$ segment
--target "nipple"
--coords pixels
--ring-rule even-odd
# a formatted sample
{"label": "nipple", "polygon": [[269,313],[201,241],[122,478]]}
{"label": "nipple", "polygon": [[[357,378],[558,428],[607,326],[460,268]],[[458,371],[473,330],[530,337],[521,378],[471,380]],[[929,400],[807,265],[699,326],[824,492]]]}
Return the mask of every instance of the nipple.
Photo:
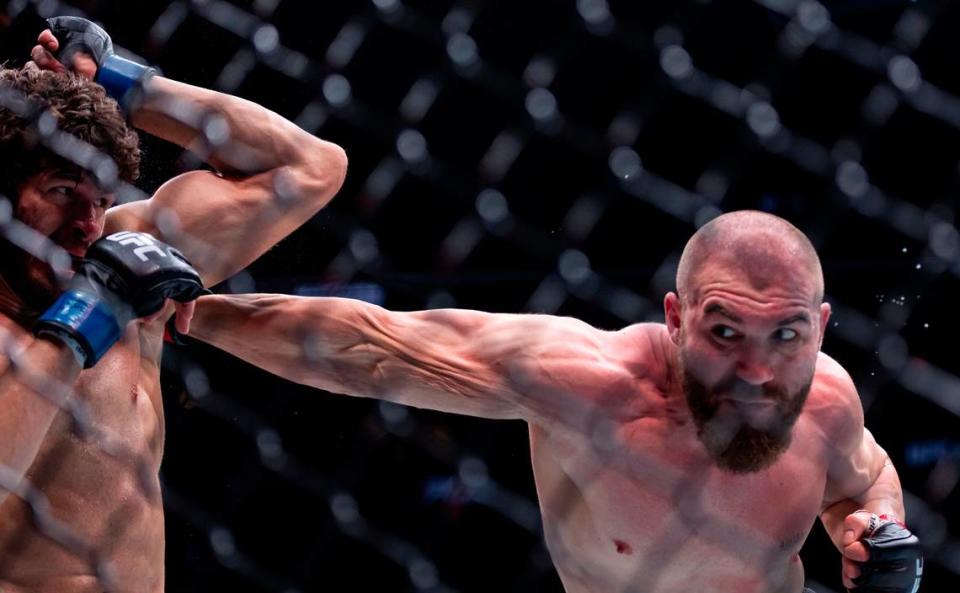
{"label": "nipple", "polygon": [[627,555],[632,554],[632,548],[627,542],[617,539],[613,539],[618,554],[625,554]]}

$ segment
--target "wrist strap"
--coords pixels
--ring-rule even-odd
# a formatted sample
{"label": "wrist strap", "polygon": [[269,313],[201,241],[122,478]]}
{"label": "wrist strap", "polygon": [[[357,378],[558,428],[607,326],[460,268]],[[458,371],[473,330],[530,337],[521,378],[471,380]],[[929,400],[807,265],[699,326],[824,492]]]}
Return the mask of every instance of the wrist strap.
{"label": "wrist strap", "polygon": [[86,368],[86,362],[87,358],[86,351],[79,341],[62,332],[53,331],[49,329],[41,329],[36,332],[36,337],[64,344],[74,356],[81,368]]}
{"label": "wrist strap", "polygon": [[886,514],[882,514],[878,517],[882,523],[886,523],[891,522],[895,523],[906,529],[906,525],[904,521],[900,519],[895,516]]}
{"label": "wrist strap", "polygon": [[108,349],[120,338],[122,330],[115,316],[105,304],[94,295],[73,290],[69,290],[60,295],[56,302],[41,316],[37,322],[35,333],[39,335],[53,334],[73,349],[77,348],[84,354],[83,367],[88,368],[93,366]]}
{"label": "wrist strap", "polygon": [[121,57],[115,54],[111,54],[106,57],[98,67],[95,81],[103,86],[108,94],[118,102],[125,113],[129,114],[139,101],[144,85],[148,79],[158,73],[155,69]]}
{"label": "wrist strap", "polygon": [[882,525],[888,523],[895,523],[905,529],[906,529],[905,522],[895,516],[886,514],[878,515],[868,509],[859,509],[853,512],[856,513],[868,513],[870,517],[865,533],[868,538]]}

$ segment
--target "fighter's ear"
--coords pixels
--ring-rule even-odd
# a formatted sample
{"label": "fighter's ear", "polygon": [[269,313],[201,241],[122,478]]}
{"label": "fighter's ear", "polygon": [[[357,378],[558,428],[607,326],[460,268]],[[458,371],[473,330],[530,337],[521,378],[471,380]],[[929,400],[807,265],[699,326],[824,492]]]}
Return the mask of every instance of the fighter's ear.
{"label": "fighter's ear", "polygon": [[674,292],[668,292],[664,298],[664,306],[665,320],[670,338],[675,344],[679,345],[680,331],[682,315],[681,301],[678,295]]}
{"label": "fighter's ear", "polygon": [[831,307],[829,303],[822,303],[820,307],[820,317],[819,340],[819,347],[822,347],[823,340],[825,335],[826,328],[830,319],[832,311]]}

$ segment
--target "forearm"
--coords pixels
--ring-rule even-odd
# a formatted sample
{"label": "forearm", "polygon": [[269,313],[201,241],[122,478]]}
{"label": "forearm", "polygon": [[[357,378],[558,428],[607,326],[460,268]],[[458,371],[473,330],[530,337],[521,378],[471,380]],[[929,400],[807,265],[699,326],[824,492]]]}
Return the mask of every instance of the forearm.
{"label": "forearm", "polygon": [[0,377],[0,464],[3,468],[0,484],[0,503],[11,493],[6,488],[16,485],[7,482],[20,479],[32,464],[53,421],[61,407],[57,402],[65,402],[80,372],[80,365],[68,347],[56,342],[38,339],[20,353],[14,354],[7,368]]}
{"label": "forearm", "polygon": [[[189,334],[285,379],[336,393],[382,399],[411,406],[491,418],[519,418],[520,414],[501,371],[492,371],[481,354],[463,355],[468,345],[484,339],[471,339],[472,333],[460,326],[475,324],[463,318],[486,318],[488,314],[460,311],[447,315],[461,321],[445,320],[436,312],[395,313],[361,301],[338,298],[309,298],[272,295],[214,295],[198,299]],[[511,360],[514,355],[505,353],[496,360]],[[514,342],[514,338],[506,337],[506,344]]]}
{"label": "forearm", "polygon": [[344,159],[341,149],[332,143],[324,142],[268,109],[241,98],[161,77],[156,75],[148,83],[144,101],[133,114],[132,120],[135,126],[151,134],[194,151],[223,173],[250,175],[281,167],[336,166]]}
{"label": "forearm", "polygon": [[883,464],[877,478],[869,488],[856,497],[841,500],[826,508],[821,514],[821,519],[831,539],[838,549],[842,549],[842,542],[844,531],[844,520],[846,516],[860,509],[866,509],[878,515],[888,515],[903,520],[905,516],[901,484],[895,468],[889,458],[885,456]]}
{"label": "forearm", "polygon": [[365,333],[361,326],[377,307],[356,300],[335,298],[304,298],[279,295],[212,295],[198,299],[190,330],[190,336],[215,346],[243,360],[289,380],[322,388],[329,391],[352,394],[365,389],[372,359],[362,347]]}

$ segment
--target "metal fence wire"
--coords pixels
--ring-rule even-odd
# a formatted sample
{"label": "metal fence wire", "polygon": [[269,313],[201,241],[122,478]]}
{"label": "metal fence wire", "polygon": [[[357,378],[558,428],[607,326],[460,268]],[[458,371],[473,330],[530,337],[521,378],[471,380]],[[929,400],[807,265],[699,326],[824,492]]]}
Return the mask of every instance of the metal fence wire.
{"label": "metal fence wire", "polygon": [[[290,0],[96,1],[14,0],[6,4],[4,43],[9,67],[25,61],[23,24],[31,16],[82,15],[103,24],[119,47],[142,56],[173,78],[251,99],[348,150],[351,165],[346,184],[332,203],[282,243],[214,291],[346,296],[405,310],[448,307],[571,315],[608,330],[641,321],[662,321],[660,299],[672,287],[681,248],[694,229],[724,211],[752,207],[785,216],[808,234],[821,254],[833,316],[824,349],[851,371],[863,401],[868,426],[901,472],[910,526],[920,535],[927,561],[923,591],[953,591],[959,586],[960,364],[955,355],[956,299],[960,294],[960,237],[956,227],[960,166],[960,76],[955,65],[960,7],[946,0],[714,0],[643,2],[616,0],[534,0],[518,3],[453,0],[383,0],[315,3]],[[544,546],[524,424],[467,418],[332,395],[285,382],[203,345],[165,348],[162,374],[167,436],[159,493],[144,454],[104,428],[64,386],[24,367],[25,381],[61,410],[77,442],[98,449],[165,510],[167,590],[306,591],[384,587],[397,591],[563,591]],[[35,529],[89,566],[106,592],[115,586],[102,539],[89,542],[50,509],[44,488],[0,466],[0,486],[24,502]],[[9,88],[0,88],[0,106],[35,122],[38,142],[96,175],[112,175],[102,153],[45,123],[44,109]],[[165,178],[202,165],[200,158],[144,135],[144,176],[137,187],[120,185],[120,202],[147,198]],[[809,585],[821,592],[840,590],[839,555],[817,526],[802,551]],[[63,263],[63,250],[12,217],[10,203],[0,198],[0,231],[6,240],[39,258]],[[200,120],[189,105],[172,105],[169,115],[195,127]],[[0,330],[3,352],[16,369],[21,353],[7,332]],[[53,462],[36,474],[45,478],[65,469]]]}

